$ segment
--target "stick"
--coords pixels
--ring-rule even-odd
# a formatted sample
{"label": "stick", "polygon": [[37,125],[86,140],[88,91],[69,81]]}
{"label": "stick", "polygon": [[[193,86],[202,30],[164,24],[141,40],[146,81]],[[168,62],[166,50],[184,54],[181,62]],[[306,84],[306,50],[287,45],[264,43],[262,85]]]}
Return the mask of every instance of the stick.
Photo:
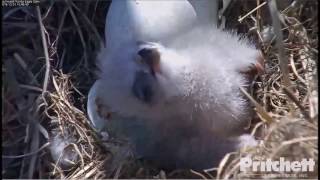
{"label": "stick", "polygon": [[49,82],[50,66],[49,55],[48,51],[47,42],[45,37],[44,26],[42,22],[41,14],[39,6],[36,7],[37,11],[37,14],[39,22],[41,34],[43,47],[45,58],[46,64],[45,79],[44,77],[43,90],[42,95],[47,92],[48,80]]}

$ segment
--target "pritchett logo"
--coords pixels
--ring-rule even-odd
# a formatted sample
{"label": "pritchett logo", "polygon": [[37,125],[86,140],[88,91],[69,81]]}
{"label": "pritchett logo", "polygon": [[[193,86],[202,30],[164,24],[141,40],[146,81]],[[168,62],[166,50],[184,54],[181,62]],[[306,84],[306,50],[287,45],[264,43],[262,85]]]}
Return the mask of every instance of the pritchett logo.
{"label": "pritchett logo", "polygon": [[250,169],[254,172],[259,172],[257,171],[264,172],[301,172],[314,171],[315,161],[312,159],[307,159],[305,158],[300,161],[285,161],[285,157],[280,157],[279,161],[274,161],[269,158],[263,161],[254,161],[250,158],[248,157],[244,157],[246,158],[241,158],[240,163],[240,171],[246,171],[247,168],[252,168]]}

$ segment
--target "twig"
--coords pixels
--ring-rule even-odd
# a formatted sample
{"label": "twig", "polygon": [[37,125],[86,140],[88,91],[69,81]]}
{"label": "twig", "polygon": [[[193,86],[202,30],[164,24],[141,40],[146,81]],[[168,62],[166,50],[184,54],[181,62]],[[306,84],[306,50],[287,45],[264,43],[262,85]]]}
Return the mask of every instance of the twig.
{"label": "twig", "polygon": [[19,87],[22,88],[30,90],[36,91],[41,93],[42,91],[42,89],[38,87],[24,84],[19,84]]}
{"label": "twig", "polygon": [[308,113],[305,109],[301,104],[297,98],[295,96],[291,90],[286,87],[283,88],[284,91],[287,95],[298,107],[301,111],[303,115],[304,115],[307,120],[311,121],[312,118],[310,117]]}
{"label": "twig", "polygon": [[257,10],[262,7],[267,3],[265,2],[264,2],[252,10],[242,17],[237,20],[241,23],[246,17],[247,17],[253,13]]}
{"label": "twig", "polygon": [[295,66],[295,64],[293,58],[293,54],[290,54],[290,59],[289,57],[290,61],[290,64],[293,72],[296,76],[301,82],[301,83],[307,87],[306,81],[299,75]]}
{"label": "twig", "polygon": [[124,164],[122,161],[121,163],[117,168],[114,176],[113,179],[119,179],[121,171],[122,171],[123,165]]}
{"label": "twig", "polygon": [[216,178],[219,179],[223,178],[222,177],[222,174],[223,170],[227,169],[225,168],[227,164],[227,163],[231,157],[233,155],[237,155],[237,153],[233,152],[226,154],[222,160],[220,162],[217,170],[217,174]]}
{"label": "twig", "polygon": [[195,171],[191,169],[190,168],[190,172],[202,178],[203,179],[209,179],[207,178],[202,174],[199,172]]}
{"label": "twig", "polygon": [[[31,151],[36,151],[39,147],[40,140],[39,135],[39,131],[36,120],[36,116],[32,116],[31,118],[32,118],[33,131],[31,144],[30,145]],[[37,153],[35,154],[33,154],[29,162],[28,173],[28,178],[31,179],[33,178],[33,175],[35,171],[35,166],[37,158]]]}
{"label": "twig", "polygon": [[47,42],[45,37],[44,26],[42,22],[41,14],[39,6],[37,6],[36,9],[37,9],[37,13],[40,27],[41,34],[43,47],[46,63],[46,68],[44,81],[43,86],[43,90],[42,95],[47,92],[48,80],[49,82],[50,66],[49,55],[48,51]]}
{"label": "twig", "polygon": [[[64,24],[66,15],[68,11],[68,8],[65,8],[61,16],[60,23],[58,28],[57,37],[55,41],[57,41],[57,43],[59,43],[59,40],[62,29]],[[58,46],[58,44],[56,45]]]}
{"label": "twig", "polygon": [[86,22],[88,25],[87,27],[91,28],[94,33],[96,36],[99,43],[104,41],[102,39],[102,38],[96,28],[94,24],[93,25],[89,18],[85,14],[81,13],[81,10],[72,2],[70,2],[75,9],[80,12],[80,13],[83,17],[83,18]]}
{"label": "twig", "polygon": [[270,115],[265,111],[261,105],[252,98],[252,96],[247,93],[246,90],[243,89],[243,87],[240,87],[240,89],[244,94],[255,106],[257,111],[263,118],[267,123],[270,123],[274,121]]}
{"label": "twig", "polygon": [[269,9],[270,13],[272,17],[272,22],[274,30],[275,33],[277,37],[276,39],[276,43],[275,45],[278,50],[279,56],[279,60],[280,68],[282,72],[283,76],[283,83],[285,87],[289,87],[290,85],[289,73],[288,68],[288,60],[285,55],[283,43],[283,35],[281,31],[281,26],[279,18],[279,12],[278,12],[275,0],[270,0],[268,1]]}
{"label": "twig", "polygon": [[9,159],[14,159],[21,158],[29,156],[36,154],[51,144],[48,142],[42,146],[37,150],[33,152],[24,154],[22,155],[13,155],[15,156],[7,155],[2,155],[2,158]]}
{"label": "twig", "polygon": [[93,162],[89,163],[89,164],[85,166],[79,171],[74,175],[73,174],[72,179],[77,178],[78,178],[84,173],[88,170],[95,165],[94,162]]}
{"label": "twig", "polygon": [[83,53],[85,62],[85,66],[88,67],[88,62],[86,48],[86,44],[84,39],[83,34],[80,27],[79,23],[73,10],[70,4],[70,1],[66,0],[65,0],[68,6],[69,11],[75,24],[80,38],[83,48]]}
{"label": "twig", "polygon": [[47,11],[43,17],[42,20],[46,18],[50,12],[55,2],[54,0],[52,4],[51,2],[51,4]]}
{"label": "twig", "polygon": [[12,9],[7,11],[9,12],[4,13],[2,17],[2,21],[3,23],[5,19],[6,19],[16,12],[24,8],[22,7],[16,7],[14,8],[10,8]]}
{"label": "twig", "polygon": [[94,19],[96,14],[98,14],[96,12],[98,5],[99,1],[96,1],[92,15],[91,19],[92,23]]}
{"label": "twig", "polygon": [[[259,9],[261,8],[257,9],[256,16],[256,21],[257,33],[260,40],[262,39],[260,32],[261,32],[261,25],[262,27],[261,18],[261,9]],[[256,0],[257,2],[257,6],[261,5],[260,2],[261,4],[260,0]]]}
{"label": "twig", "polygon": [[28,71],[28,67],[27,65],[23,59],[18,53],[14,53],[13,55],[14,57],[18,62],[23,69],[27,72],[28,76],[30,76],[31,80],[32,79],[31,83],[35,83],[36,85],[40,85],[39,84],[36,80],[35,76],[29,69]]}
{"label": "twig", "polygon": [[224,175],[224,179],[231,179],[230,176],[232,176],[239,168],[240,170],[240,163],[239,161],[236,165],[232,165],[234,166],[229,170],[229,168],[225,176]]}
{"label": "twig", "polygon": [[270,157],[273,158],[284,148],[285,148],[293,144],[294,144],[307,141],[317,141],[318,139],[318,137],[316,136],[312,136],[310,137],[303,137],[297,138],[282,142],[281,144],[274,152]]}

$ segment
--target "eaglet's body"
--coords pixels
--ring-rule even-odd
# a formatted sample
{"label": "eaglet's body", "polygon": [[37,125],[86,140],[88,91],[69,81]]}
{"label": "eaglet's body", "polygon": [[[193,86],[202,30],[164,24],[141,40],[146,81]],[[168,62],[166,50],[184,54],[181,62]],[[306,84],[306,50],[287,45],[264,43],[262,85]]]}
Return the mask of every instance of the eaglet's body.
{"label": "eaglet's body", "polygon": [[[196,169],[209,168],[217,165],[218,161],[227,153],[236,150],[240,143],[237,137],[243,133],[251,115],[251,110],[248,103],[240,93],[239,88],[249,83],[244,75],[239,72],[256,63],[258,52],[245,40],[241,40],[236,36],[216,29],[200,26],[194,28],[186,23],[183,33],[176,34],[164,33],[156,40],[152,39],[149,35],[143,36],[143,32],[149,33],[144,29],[138,33],[130,35],[127,39],[119,40],[116,46],[103,48],[98,58],[100,70],[99,78],[89,92],[88,111],[90,118],[97,130],[105,125],[110,135],[127,139],[132,145],[134,153],[138,156],[153,161],[161,167],[170,168],[191,168]],[[99,102],[99,107],[111,113],[111,117],[105,118],[97,113],[97,102]],[[155,53],[149,61],[148,53]],[[109,34],[110,39],[116,40]],[[190,27],[186,32],[185,27]],[[144,58],[144,62],[138,61]],[[191,22],[194,17],[190,17]]]}

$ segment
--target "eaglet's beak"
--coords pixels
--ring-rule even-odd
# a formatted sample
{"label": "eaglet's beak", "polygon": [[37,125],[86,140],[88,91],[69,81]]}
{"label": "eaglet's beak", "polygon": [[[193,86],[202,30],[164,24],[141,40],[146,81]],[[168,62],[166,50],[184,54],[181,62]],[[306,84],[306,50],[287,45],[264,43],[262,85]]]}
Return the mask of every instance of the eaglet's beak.
{"label": "eaglet's beak", "polygon": [[138,53],[138,55],[140,55],[142,61],[149,67],[151,74],[155,77],[156,73],[160,73],[160,54],[157,49],[153,48],[142,48]]}
{"label": "eaglet's beak", "polygon": [[149,72],[141,71],[136,72],[135,77],[135,79],[132,87],[132,91],[135,97],[136,97],[143,102],[148,103],[148,104],[152,103],[155,92],[156,76],[156,74],[160,73],[160,54],[156,48],[142,48],[138,53],[139,57],[139,61],[143,64],[147,65]]}

